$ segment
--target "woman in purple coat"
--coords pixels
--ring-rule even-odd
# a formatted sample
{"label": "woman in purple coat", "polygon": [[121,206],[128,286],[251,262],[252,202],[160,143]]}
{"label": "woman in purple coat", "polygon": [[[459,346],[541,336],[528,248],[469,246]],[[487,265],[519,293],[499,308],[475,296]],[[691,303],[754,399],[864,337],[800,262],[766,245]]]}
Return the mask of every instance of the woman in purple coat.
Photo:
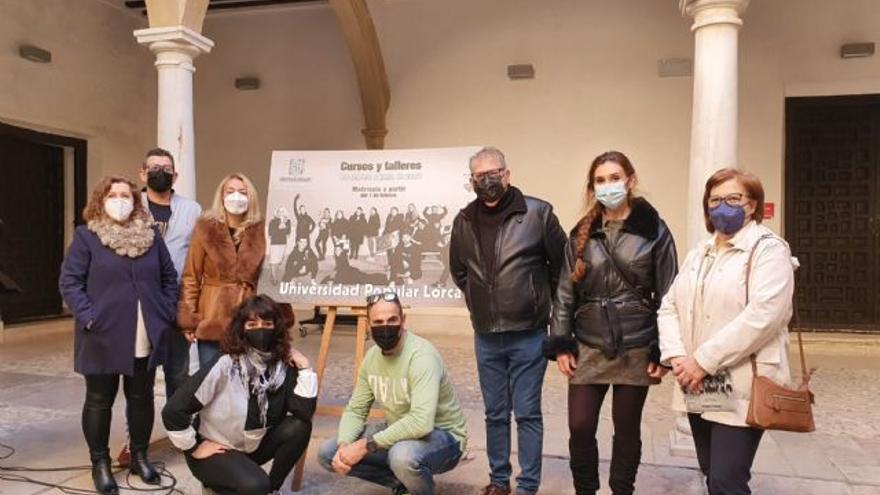
{"label": "woman in purple coat", "polygon": [[92,476],[97,492],[104,494],[118,494],[118,487],[112,475],[108,445],[112,407],[122,375],[131,445],[131,470],[149,484],[160,484],[160,476],[147,459],[147,449],[154,419],[153,389],[156,365],[161,365],[165,355],[166,333],[174,327],[178,295],[177,274],[167,248],[151,222],[134,183],[124,177],[105,177],[97,184],[83,213],[86,225],[77,227],[73,240],[62,266],[59,287],[63,298],[75,317],[74,363],[75,371],[85,376],[86,394],[82,417],[82,426],[92,462]]}

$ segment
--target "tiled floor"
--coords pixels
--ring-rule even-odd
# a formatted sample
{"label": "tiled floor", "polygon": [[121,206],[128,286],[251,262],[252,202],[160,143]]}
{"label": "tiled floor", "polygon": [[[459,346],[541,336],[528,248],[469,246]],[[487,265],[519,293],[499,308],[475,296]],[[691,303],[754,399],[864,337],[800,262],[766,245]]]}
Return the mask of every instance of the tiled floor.
{"label": "tiled floor", "polygon": [[[880,409],[875,405],[880,394],[880,338],[811,337],[808,348],[811,365],[820,367],[812,385],[817,395],[817,433],[804,435],[775,432],[765,436],[754,467],[753,492],[775,494],[880,494]],[[72,371],[72,340],[69,319],[8,329],[0,349],[0,442],[16,447],[16,454],[0,466],[56,467],[87,464],[88,458],[78,422],[83,393],[83,380]],[[481,395],[479,391],[468,322],[460,317],[412,317],[410,326],[432,340],[443,355],[470,423],[471,458],[451,472],[438,477],[438,494],[474,494],[487,479]],[[643,431],[643,464],[639,472],[637,494],[704,494],[701,477],[692,458],[670,456],[669,434],[674,418],[668,407],[672,384],[670,378],[651,390],[644,414]],[[565,382],[551,364],[546,375],[544,396],[545,432],[542,494],[572,494],[568,457]],[[302,494],[383,494],[383,489],[322,472],[313,455],[317,444],[335,433],[337,418],[317,417]],[[344,404],[352,384],[353,329],[344,328],[335,333],[321,402]],[[178,488],[188,495],[201,492],[179,456],[161,440],[154,445],[152,459],[165,462],[178,481]],[[86,471],[32,474],[39,479],[87,489],[91,483]],[[0,494],[62,493],[57,490],[29,484],[0,480]],[[611,439],[610,409],[606,403],[599,432],[600,453],[603,460],[609,459]],[[124,399],[120,396],[116,403],[111,446],[122,444]],[[313,359],[321,339],[318,332],[296,342]],[[157,421],[154,438],[160,440],[164,433]],[[600,466],[607,479],[607,461]]]}

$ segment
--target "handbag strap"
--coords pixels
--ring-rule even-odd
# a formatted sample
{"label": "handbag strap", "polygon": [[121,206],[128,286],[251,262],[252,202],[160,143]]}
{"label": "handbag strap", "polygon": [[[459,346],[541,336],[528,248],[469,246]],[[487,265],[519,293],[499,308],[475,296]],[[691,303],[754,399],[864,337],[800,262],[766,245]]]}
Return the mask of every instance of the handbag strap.
{"label": "handbag strap", "polygon": [[640,298],[643,304],[655,312],[658,308],[657,304],[648,298],[640,291],[636,287],[623,272],[622,270],[611,253],[604,239],[603,239],[598,242],[603,252],[609,261],[612,267],[624,283],[629,291]]}
{"label": "handbag strap", "polygon": [[[808,370],[806,363],[800,324],[796,290],[794,290],[792,297],[793,312],[789,325],[790,329],[793,327],[797,335],[800,361],[803,383],[809,383],[811,373]],[[746,268],[745,288],[746,294],[746,306],[749,302],[749,297],[750,279],[754,258],[758,247],[761,242],[766,239],[774,238],[774,234],[763,234],[755,243],[750,253]],[[752,354],[750,357],[752,367],[753,375],[758,377],[757,372],[756,355]]]}

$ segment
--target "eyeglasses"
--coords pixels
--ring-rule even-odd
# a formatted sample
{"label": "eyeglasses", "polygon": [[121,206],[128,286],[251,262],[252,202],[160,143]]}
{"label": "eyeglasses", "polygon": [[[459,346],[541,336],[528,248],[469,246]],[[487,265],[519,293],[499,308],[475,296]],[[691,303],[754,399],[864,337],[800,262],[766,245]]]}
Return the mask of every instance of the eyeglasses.
{"label": "eyeglasses", "polygon": [[149,173],[160,171],[163,171],[169,173],[173,173],[175,168],[171,165],[165,165],[163,166],[153,166],[145,167],[145,170]]}
{"label": "eyeglasses", "polygon": [[368,308],[377,303],[381,301],[400,303],[400,301],[396,292],[379,292],[367,296],[366,301]]}
{"label": "eyeglasses", "polygon": [[713,196],[708,199],[708,205],[710,208],[714,208],[720,205],[722,201],[730,206],[740,206],[744,198],[747,199],[749,197],[741,193],[735,193],[725,196]]}
{"label": "eyeglasses", "polygon": [[496,179],[502,176],[506,169],[502,168],[498,168],[478,173],[472,173],[471,178],[476,181],[480,181],[485,178],[489,178]]}

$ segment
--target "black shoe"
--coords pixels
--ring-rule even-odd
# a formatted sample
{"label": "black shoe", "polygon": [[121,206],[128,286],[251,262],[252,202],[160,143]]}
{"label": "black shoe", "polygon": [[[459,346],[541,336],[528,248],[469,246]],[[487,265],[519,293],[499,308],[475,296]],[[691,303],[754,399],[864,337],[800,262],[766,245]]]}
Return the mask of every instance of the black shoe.
{"label": "black shoe", "polygon": [[119,495],[119,489],[112,473],[110,459],[101,459],[92,463],[92,477],[95,488],[97,492],[103,495]]}
{"label": "black shoe", "polygon": [[159,485],[161,482],[161,476],[149,462],[145,450],[132,450],[131,456],[130,467],[131,473],[138,475],[144,483],[152,485]]}

